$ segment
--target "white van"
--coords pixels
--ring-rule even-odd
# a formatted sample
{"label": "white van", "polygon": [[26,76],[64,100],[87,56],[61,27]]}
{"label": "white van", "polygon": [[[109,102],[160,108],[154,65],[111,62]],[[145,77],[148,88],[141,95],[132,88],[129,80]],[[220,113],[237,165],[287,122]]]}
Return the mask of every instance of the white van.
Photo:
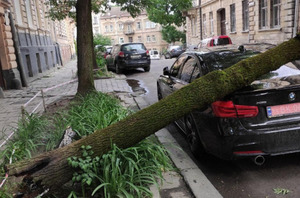
{"label": "white van", "polygon": [[150,59],[160,59],[160,55],[158,50],[150,50]]}

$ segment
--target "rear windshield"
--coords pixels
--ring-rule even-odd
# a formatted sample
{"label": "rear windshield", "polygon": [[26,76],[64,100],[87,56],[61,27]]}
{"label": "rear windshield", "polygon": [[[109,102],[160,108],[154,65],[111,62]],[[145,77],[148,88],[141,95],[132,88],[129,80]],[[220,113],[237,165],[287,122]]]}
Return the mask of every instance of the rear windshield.
{"label": "rear windshield", "polygon": [[203,54],[197,56],[201,56],[203,60],[205,65],[208,67],[209,71],[218,70],[222,70],[227,68],[235,64],[244,59],[254,56],[260,52],[248,51],[244,52],[236,51],[237,52],[229,51],[223,51],[221,52],[215,52]]}
{"label": "rear windshield", "polygon": [[158,54],[158,51],[153,51],[153,54],[156,55]]}
{"label": "rear windshield", "polygon": [[139,44],[133,44],[123,45],[121,49],[121,51],[126,52],[133,52],[144,51],[146,50],[145,46],[141,43],[137,43]]}
{"label": "rear windshield", "polygon": [[215,46],[220,45],[225,45],[230,44],[229,38],[219,38],[214,40],[214,45],[217,45]]}

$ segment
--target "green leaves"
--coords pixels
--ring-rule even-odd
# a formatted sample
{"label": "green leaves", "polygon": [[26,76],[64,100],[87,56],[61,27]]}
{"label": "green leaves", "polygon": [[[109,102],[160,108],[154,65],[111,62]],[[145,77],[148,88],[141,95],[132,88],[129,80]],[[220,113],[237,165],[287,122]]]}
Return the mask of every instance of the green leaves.
{"label": "green leaves", "polygon": [[288,189],[280,188],[277,188],[273,189],[274,193],[279,195],[280,194],[285,195],[289,193],[290,191]]}
{"label": "green leaves", "polygon": [[148,18],[152,21],[160,24],[163,26],[169,26],[173,25],[180,26],[185,24],[185,17],[183,17],[182,12],[192,7],[192,1],[190,0],[149,0],[149,2],[146,8],[148,14]]}
{"label": "green leaves", "polygon": [[171,26],[165,26],[167,27],[163,27],[162,32],[162,36],[163,40],[164,40],[169,43],[175,42],[177,41],[181,41],[182,43],[186,43],[186,36],[185,32],[180,31],[175,28],[177,27]]}

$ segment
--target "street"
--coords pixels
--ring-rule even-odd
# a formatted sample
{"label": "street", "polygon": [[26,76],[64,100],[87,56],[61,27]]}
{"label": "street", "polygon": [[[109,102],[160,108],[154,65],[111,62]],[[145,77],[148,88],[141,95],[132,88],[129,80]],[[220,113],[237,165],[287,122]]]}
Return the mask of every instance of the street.
{"label": "street", "polygon": [[[294,154],[282,156],[268,157],[264,165],[260,166],[255,165],[251,159],[245,159],[233,161],[227,161],[221,160],[212,156],[208,155],[200,159],[195,159],[190,152],[184,137],[180,132],[176,126],[171,124],[167,128],[181,146],[191,157],[202,171],[221,194],[224,198],[241,197],[266,197],[270,198],[275,197],[284,197],[289,198],[300,197],[300,190],[298,186],[300,182],[300,154]],[[145,72],[141,69],[133,70],[124,72],[128,79],[137,80],[138,84],[133,85],[139,87],[145,91],[143,97],[150,104],[157,102],[156,81],[159,75],[161,75],[164,67],[168,66],[170,67],[176,59],[162,59],[160,60],[152,60],[150,72]],[[280,190],[285,189],[289,190],[289,193],[285,195],[274,193],[274,189]]]}

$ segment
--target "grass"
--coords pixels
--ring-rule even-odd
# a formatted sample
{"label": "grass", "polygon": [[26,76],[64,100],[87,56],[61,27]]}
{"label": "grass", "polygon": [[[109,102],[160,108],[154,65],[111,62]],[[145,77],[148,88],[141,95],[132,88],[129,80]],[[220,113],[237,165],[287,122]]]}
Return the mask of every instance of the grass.
{"label": "grass", "polygon": [[[162,172],[173,167],[165,149],[153,137],[147,139],[132,147],[125,149],[121,149],[112,143],[112,150],[108,153],[100,157],[92,157],[89,146],[85,146],[82,158],[70,158],[70,165],[74,167],[74,174],[77,179],[74,179],[74,189],[70,190],[69,197],[77,197],[80,193],[84,197],[93,195],[96,197],[152,197],[147,185],[156,184],[157,179],[162,179]],[[18,129],[13,139],[9,141],[4,150],[0,152],[0,156],[3,160],[2,168],[12,157],[13,161],[29,158],[39,152],[56,148],[62,138],[63,132],[67,126],[71,126],[74,131],[76,131],[78,139],[92,133],[97,129],[102,129],[124,118],[132,112],[121,106],[117,99],[102,93],[93,93],[83,98],[80,98],[71,104],[68,111],[61,111],[49,116],[49,115],[40,116],[34,115],[27,115],[25,119],[19,122]],[[1,188],[1,197],[11,197],[6,193],[5,188]],[[81,183],[81,189],[76,189],[76,183]],[[4,175],[3,167],[0,174]]]}

